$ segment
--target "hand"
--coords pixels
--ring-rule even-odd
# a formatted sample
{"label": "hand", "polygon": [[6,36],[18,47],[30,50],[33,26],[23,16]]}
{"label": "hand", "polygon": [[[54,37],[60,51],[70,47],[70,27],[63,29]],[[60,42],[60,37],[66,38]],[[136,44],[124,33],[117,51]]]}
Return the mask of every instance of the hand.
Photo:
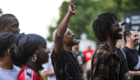
{"label": "hand", "polygon": [[76,9],[76,7],[72,2],[70,5],[69,3],[68,12],[69,12],[73,15],[75,15],[76,11],[75,7]]}
{"label": "hand", "polygon": [[87,75],[87,73],[83,73],[83,75],[82,79],[86,79]]}

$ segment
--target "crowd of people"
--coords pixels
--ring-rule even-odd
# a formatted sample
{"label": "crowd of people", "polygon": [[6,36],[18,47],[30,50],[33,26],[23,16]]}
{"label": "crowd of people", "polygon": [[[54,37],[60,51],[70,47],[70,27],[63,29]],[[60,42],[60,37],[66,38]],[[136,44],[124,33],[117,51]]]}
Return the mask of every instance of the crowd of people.
{"label": "crowd of people", "polygon": [[[10,14],[3,14],[0,18],[0,80],[43,80],[41,74],[45,77],[48,77],[47,80],[84,80],[87,76],[87,80],[140,80],[140,48],[137,49],[139,37],[136,31],[132,29],[126,30],[123,33],[123,30],[116,14],[111,12],[107,12],[100,14],[97,18],[93,23],[92,28],[95,36],[97,40],[101,43],[96,50],[91,49],[91,45],[88,46],[87,50],[83,51],[79,51],[79,42],[75,38],[75,34],[68,28],[68,24],[72,16],[76,14],[76,7],[72,2],[68,7],[68,11],[58,27],[53,33],[52,36],[54,43],[53,49],[50,52],[47,48],[47,43],[45,39],[41,36],[36,34],[28,34],[20,33],[19,24],[18,19],[14,15]],[[126,44],[124,48],[122,45],[122,36]]]}

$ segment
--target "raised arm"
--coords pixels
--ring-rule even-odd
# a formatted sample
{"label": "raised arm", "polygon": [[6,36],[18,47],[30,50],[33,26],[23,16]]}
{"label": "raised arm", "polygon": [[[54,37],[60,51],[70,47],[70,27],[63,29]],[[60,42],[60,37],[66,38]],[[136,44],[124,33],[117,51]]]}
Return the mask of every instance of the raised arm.
{"label": "raised arm", "polygon": [[72,15],[74,15],[76,12],[75,8],[77,7],[72,3],[70,5],[69,3],[68,11],[60,24],[57,30],[55,37],[55,42],[54,49],[57,56],[59,58],[63,50],[63,38],[65,33],[67,29],[68,23]]}

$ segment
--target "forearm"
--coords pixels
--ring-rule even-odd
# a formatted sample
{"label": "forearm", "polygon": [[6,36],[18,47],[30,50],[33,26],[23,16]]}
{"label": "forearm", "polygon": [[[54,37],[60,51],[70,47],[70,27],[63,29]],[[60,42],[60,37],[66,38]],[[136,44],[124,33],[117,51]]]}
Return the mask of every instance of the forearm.
{"label": "forearm", "polygon": [[53,71],[46,71],[44,72],[43,73],[44,78],[45,77],[55,75],[55,72]]}
{"label": "forearm", "polygon": [[57,30],[56,37],[59,36],[63,38],[63,37],[68,25],[68,23],[71,17],[72,16],[70,12],[68,11],[64,18],[60,24]]}
{"label": "forearm", "polygon": [[72,15],[74,15],[76,11],[75,8],[74,4],[70,4],[68,8],[68,11],[63,19],[60,24],[58,28],[55,36],[55,41],[54,39],[55,43],[54,48],[56,55],[57,53],[57,55],[58,60],[60,56],[63,51],[63,38],[65,33],[67,29],[68,23]]}
{"label": "forearm", "polygon": [[131,72],[131,74],[136,76],[140,76],[140,71],[129,71],[130,74]]}

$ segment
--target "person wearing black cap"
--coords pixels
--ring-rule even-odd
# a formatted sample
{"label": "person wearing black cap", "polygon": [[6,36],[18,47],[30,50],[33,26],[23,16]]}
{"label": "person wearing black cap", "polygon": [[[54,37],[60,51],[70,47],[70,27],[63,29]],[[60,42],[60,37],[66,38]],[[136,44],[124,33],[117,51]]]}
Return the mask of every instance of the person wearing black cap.
{"label": "person wearing black cap", "polygon": [[17,77],[18,79],[19,80],[42,80],[44,79],[40,76],[39,71],[40,70],[42,69],[42,64],[48,62],[48,53],[51,52],[47,49],[46,45],[47,46],[46,40],[42,37],[38,35],[34,34],[28,34],[24,36],[16,42],[16,45],[12,46],[11,49],[11,54],[12,60],[18,64],[24,65],[23,66],[20,71]]}
{"label": "person wearing black cap", "polygon": [[0,18],[0,34],[8,32],[11,32],[15,34],[19,34],[20,29],[19,28],[19,22],[17,18],[12,14],[3,14]]}
{"label": "person wearing black cap", "polygon": [[0,34],[0,80],[16,80],[17,78],[16,77],[20,69],[21,68],[19,68],[12,64],[14,64],[14,63],[12,59],[11,58],[11,51],[10,47],[13,45],[14,45],[15,42],[25,34],[14,35],[16,34],[10,32],[6,33]]}

